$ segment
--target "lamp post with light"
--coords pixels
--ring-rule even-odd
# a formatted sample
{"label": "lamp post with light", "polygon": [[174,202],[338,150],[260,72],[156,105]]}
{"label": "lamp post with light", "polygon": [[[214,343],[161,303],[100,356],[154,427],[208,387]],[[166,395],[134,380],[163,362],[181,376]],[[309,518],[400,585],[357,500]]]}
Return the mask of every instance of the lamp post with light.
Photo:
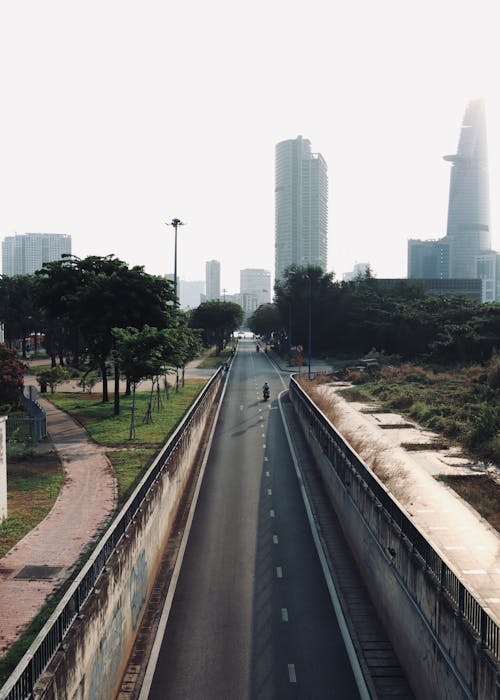
{"label": "lamp post with light", "polygon": [[184,222],[177,218],[173,218],[172,221],[166,224],[173,226],[174,230],[174,290],[174,294],[175,300],[174,304],[177,306],[178,305],[177,292],[177,231],[178,227],[184,225]]}

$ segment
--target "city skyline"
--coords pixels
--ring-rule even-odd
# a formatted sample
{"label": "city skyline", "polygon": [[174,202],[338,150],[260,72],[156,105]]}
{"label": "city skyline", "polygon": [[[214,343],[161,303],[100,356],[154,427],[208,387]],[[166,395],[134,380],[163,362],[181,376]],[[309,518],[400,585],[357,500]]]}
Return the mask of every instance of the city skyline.
{"label": "city skyline", "polygon": [[9,3],[0,8],[0,83],[5,108],[0,116],[0,193],[0,238],[31,231],[50,231],[70,234],[76,256],[113,254],[132,265],[143,265],[148,273],[165,275],[173,270],[173,231],[166,223],[176,216],[185,222],[178,239],[178,277],[187,280],[203,280],[205,262],[214,258],[221,261],[221,286],[230,293],[237,290],[241,268],[274,268],[274,148],[281,141],[303,133],[327,161],[329,214],[328,267],[339,280],[359,262],[368,262],[378,278],[405,277],[408,239],[440,239],[446,232],[450,167],[442,155],[456,152],[456,131],[469,100],[485,98],[489,151],[492,247],[499,250],[500,132],[500,90],[495,70],[500,58],[493,3],[479,0],[475,3],[443,0],[438,4],[425,0],[417,6],[394,0],[336,4],[335,23],[320,0],[311,0],[306,9],[295,1],[257,2],[236,8],[227,0],[215,0],[209,8],[195,1],[197,23],[192,22],[193,6],[168,7],[153,1],[140,8],[114,1],[101,5],[92,0],[78,8],[58,0],[27,3]]}

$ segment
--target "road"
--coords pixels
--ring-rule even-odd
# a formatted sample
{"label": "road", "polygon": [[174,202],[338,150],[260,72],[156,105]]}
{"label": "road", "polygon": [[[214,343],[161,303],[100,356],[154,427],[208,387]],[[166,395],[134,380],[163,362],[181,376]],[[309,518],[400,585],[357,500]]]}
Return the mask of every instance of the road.
{"label": "road", "polygon": [[[289,698],[330,698],[354,700],[359,695],[315,549],[276,398],[285,385],[263,351],[257,354],[253,341],[240,341],[238,352],[230,368],[226,393],[214,437],[180,574],[154,673],[150,674],[149,698],[165,700],[229,700]],[[261,387],[266,379],[271,387],[271,401],[263,403]]]}

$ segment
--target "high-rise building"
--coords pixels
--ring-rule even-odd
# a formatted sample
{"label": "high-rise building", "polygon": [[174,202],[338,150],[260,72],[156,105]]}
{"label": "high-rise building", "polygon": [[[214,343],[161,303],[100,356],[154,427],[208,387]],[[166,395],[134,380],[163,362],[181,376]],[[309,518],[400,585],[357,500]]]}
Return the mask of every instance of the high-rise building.
{"label": "high-rise building", "polygon": [[255,298],[255,309],[263,304],[270,303],[271,299],[271,274],[269,270],[261,269],[255,269],[247,268],[240,271],[240,294]]}
{"label": "high-rise building", "polygon": [[60,260],[63,254],[71,255],[71,236],[66,234],[33,233],[9,235],[2,242],[2,272],[5,276],[30,275],[42,268],[44,263]]}
{"label": "high-rise building", "polygon": [[216,260],[213,260],[206,262],[206,297],[207,301],[218,300],[220,299],[220,262]]}
{"label": "high-rise building", "polygon": [[446,279],[450,277],[449,272],[449,244],[446,238],[438,240],[426,240],[410,239],[408,242],[408,278],[425,279]]}
{"label": "high-rise building", "polygon": [[319,153],[312,153],[310,141],[299,135],[296,139],[286,140],[277,144],[275,154],[275,280],[280,279],[287,268],[292,265],[302,266],[311,265],[319,266],[326,271],[327,263],[327,226],[328,222],[327,193],[328,182],[326,162]]}
{"label": "high-rise building", "polygon": [[487,144],[484,100],[478,99],[468,103],[463,120],[456,154],[445,156],[444,159],[452,163],[449,194],[448,219],[446,237],[450,245],[450,278],[477,278],[476,256],[491,249],[489,185]]}

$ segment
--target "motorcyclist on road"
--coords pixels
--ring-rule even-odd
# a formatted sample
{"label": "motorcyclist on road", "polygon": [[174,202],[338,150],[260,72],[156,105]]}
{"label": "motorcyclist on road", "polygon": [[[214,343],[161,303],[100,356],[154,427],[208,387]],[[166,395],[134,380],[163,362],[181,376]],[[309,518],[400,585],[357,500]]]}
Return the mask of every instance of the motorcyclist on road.
{"label": "motorcyclist on road", "polygon": [[265,399],[269,398],[270,393],[270,389],[269,385],[266,380],[262,388],[263,394],[263,398]]}

